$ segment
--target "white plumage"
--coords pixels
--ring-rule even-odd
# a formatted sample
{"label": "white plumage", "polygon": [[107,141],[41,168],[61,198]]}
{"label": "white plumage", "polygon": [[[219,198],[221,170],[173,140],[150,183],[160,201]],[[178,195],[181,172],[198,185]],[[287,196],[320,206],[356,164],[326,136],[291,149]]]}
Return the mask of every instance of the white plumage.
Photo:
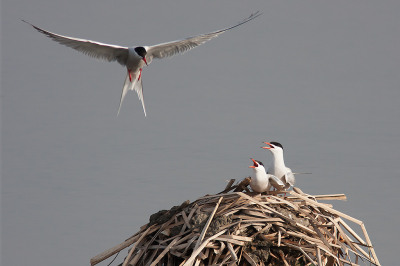
{"label": "white plumage", "polygon": [[285,185],[283,190],[287,190],[295,185],[295,179],[294,174],[293,174],[291,169],[285,166],[283,154],[283,147],[280,143],[276,142],[263,142],[269,146],[270,147],[263,147],[261,148],[270,150],[273,156],[273,162],[268,169],[267,173],[270,174],[274,175],[280,179]]}
{"label": "white plumage", "polygon": [[252,173],[251,178],[250,187],[251,187],[253,191],[261,193],[270,190],[272,186],[279,190],[281,190],[285,187],[284,183],[275,176],[270,174],[267,174],[264,167],[263,163],[259,161],[255,160],[251,158],[252,162],[253,160],[253,165],[248,167],[253,169],[253,175]]}
{"label": "white plumage", "polygon": [[224,29],[184,39],[170,42],[163,43],[152,46],[142,46],[126,47],[114,45],[83,39],[64,36],[50,32],[35,26],[23,20],[44,35],[61,44],[76,50],[94,58],[104,60],[109,62],[116,61],[123,66],[126,66],[128,73],[123,88],[120,101],[119,112],[124,98],[128,90],[135,90],[142,103],[143,109],[146,117],[146,111],[143,97],[142,74],[142,67],[151,63],[153,58],[161,59],[172,56],[176,54],[182,54],[216,37],[226,31],[241,25],[258,17],[262,13],[256,12],[246,19],[239,23],[231,27]]}

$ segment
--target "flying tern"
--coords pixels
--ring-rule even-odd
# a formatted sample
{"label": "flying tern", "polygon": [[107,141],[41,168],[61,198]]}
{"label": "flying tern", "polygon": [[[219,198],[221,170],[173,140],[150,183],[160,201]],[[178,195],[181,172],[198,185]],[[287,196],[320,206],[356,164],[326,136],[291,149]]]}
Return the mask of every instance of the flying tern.
{"label": "flying tern", "polygon": [[142,104],[145,116],[146,116],[146,111],[143,97],[142,74],[142,69],[144,65],[148,66],[154,58],[160,59],[170,57],[177,54],[182,54],[208,41],[229,30],[239,26],[256,18],[263,13],[256,12],[246,19],[236,25],[216,31],[196,36],[170,42],[163,43],[151,46],[140,46],[126,47],[98,42],[89,40],[64,36],[47,31],[22,20],[30,25],[38,31],[60,44],[67,46],[91,57],[109,62],[116,61],[121,65],[127,67],[127,74],[121,96],[118,114],[119,114],[124,97],[129,90],[135,90]]}
{"label": "flying tern", "polygon": [[253,175],[252,173],[251,178],[250,187],[251,187],[253,191],[261,193],[270,190],[272,186],[279,190],[282,190],[285,186],[283,182],[275,176],[270,174],[267,174],[264,167],[263,163],[259,161],[255,160],[251,158],[252,162],[253,160],[253,165],[248,167],[253,169]]}
{"label": "flying tern", "polygon": [[295,178],[293,173],[291,169],[285,166],[283,154],[283,145],[277,142],[262,142],[268,145],[268,147],[261,147],[261,148],[270,150],[273,156],[273,162],[268,169],[267,173],[273,175],[274,175],[280,179],[285,185],[283,190],[286,190],[295,185]]}

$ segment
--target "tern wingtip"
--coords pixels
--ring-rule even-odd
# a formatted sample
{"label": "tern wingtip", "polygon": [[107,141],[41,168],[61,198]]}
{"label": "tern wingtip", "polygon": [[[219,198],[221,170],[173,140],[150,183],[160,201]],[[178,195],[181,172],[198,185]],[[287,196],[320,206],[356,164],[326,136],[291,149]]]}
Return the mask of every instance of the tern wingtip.
{"label": "tern wingtip", "polygon": [[21,21],[26,23],[32,26],[34,26],[32,24],[23,19],[20,19]]}

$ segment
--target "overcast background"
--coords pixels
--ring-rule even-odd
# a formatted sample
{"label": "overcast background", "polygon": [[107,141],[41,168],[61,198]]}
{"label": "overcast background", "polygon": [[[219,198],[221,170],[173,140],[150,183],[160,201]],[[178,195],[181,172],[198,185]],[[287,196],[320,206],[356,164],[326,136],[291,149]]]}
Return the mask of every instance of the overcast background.
{"label": "overcast background", "polygon": [[[223,189],[228,179],[240,179],[251,174],[251,157],[270,165],[271,153],[259,148],[263,141],[278,141],[285,147],[285,163],[296,172],[312,172],[312,175],[297,176],[297,186],[308,194],[326,194],[345,193],[349,199],[345,202],[330,201],[336,209],[363,221],[382,265],[397,265],[399,253],[399,241],[400,133],[400,1],[233,1],[229,0],[207,1],[3,0],[1,6],[1,60],[2,208],[1,217],[2,265],[89,265],[90,258],[120,243],[138,231],[152,213]],[[117,112],[126,70],[118,64],[97,61],[52,41],[26,24],[21,19],[58,34],[124,46],[150,45],[184,38],[232,26],[258,10],[265,13],[253,21],[227,32],[186,54],[153,62],[143,70],[144,94],[148,117],[144,117],[141,104],[134,92],[127,93],[118,118]],[[125,249],[113,264],[119,264],[127,253]],[[358,231],[359,225],[349,224]]]}

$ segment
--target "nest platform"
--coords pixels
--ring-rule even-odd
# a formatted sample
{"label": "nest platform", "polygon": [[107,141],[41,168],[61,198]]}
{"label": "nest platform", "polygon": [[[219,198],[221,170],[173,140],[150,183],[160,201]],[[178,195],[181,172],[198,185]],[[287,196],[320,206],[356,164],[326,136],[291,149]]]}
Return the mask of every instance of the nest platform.
{"label": "nest platform", "polygon": [[[296,188],[288,192],[269,192],[269,194],[261,194],[247,191],[248,180],[243,180],[239,185],[233,185],[233,178],[224,190],[218,194],[201,197],[191,203],[187,201],[168,210],[164,210],[152,215],[149,223],[141,227],[139,231],[122,243],[92,258],[90,262],[92,266],[129,247],[128,253],[119,266],[135,265],[146,266],[179,266],[228,265],[275,266],[279,265],[294,266],[316,265],[320,266],[349,265],[380,265],[363,222],[336,210],[329,204],[317,202],[321,200],[346,200],[345,194],[321,195],[309,195]],[[363,239],[345,222],[345,219],[360,226],[363,233]]]}

